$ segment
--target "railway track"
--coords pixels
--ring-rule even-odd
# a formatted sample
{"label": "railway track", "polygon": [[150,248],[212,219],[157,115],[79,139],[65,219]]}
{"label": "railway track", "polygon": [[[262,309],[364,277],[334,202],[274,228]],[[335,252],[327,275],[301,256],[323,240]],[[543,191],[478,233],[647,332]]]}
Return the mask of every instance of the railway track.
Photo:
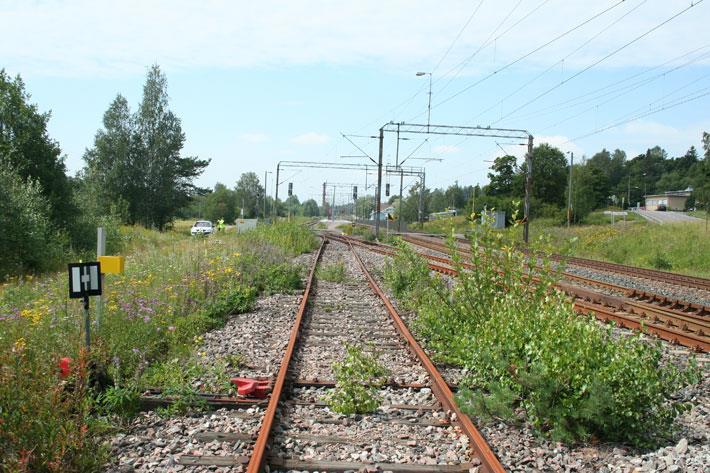
{"label": "railway track", "polygon": [[[710,352],[710,320],[707,307],[670,300],[648,293],[644,293],[586,278],[570,275],[575,282],[585,284],[588,288],[566,282],[559,283],[558,288],[575,298],[574,309],[580,313],[591,313],[601,320],[615,322],[618,326],[651,334],[670,342],[680,344],[702,352]],[[449,258],[420,252],[420,255],[428,259],[430,269],[453,277],[458,274]],[[444,244],[422,240],[405,236],[404,240],[421,247],[447,255],[449,250]],[[397,252],[395,248],[386,245],[362,242],[348,237],[352,243],[391,257]],[[589,287],[618,290],[623,293],[624,297],[610,295]],[[473,270],[473,266],[464,262],[462,267]]]}
{"label": "railway track", "polygon": [[[264,471],[296,471],[491,472],[505,471],[490,447],[468,417],[460,411],[445,380],[414,338],[349,241],[326,236],[313,261],[281,361],[275,378],[261,380],[268,390],[264,399],[218,395],[202,396],[207,404],[218,409],[196,428],[197,421],[188,416],[180,427],[160,431],[160,435],[189,435],[189,445],[209,445],[188,454],[175,455],[174,463],[189,471],[244,471],[252,473]],[[367,352],[373,350],[379,353],[379,361],[390,373],[385,384],[376,388],[382,404],[372,413],[353,416],[339,415],[328,409],[324,401],[328,392],[335,388],[332,364],[343,359],[346,343],[358,346]],[[336,262],[344,264],[346,276],[343,281],[328,281],[316,278],[318,266]],[[172,402],[156,393],[145,393],[144,402],[154,407]]]}

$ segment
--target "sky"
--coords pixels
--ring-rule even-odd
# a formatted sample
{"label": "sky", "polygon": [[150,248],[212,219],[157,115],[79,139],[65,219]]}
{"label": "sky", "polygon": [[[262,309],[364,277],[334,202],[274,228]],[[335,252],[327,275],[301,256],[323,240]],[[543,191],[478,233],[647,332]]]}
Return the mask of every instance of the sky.
{"label": "sky", "polygon": [[[390,121],[426,124],[431,77],[431,124],[527,129],[537,144],[546,142],[574,155],[576,163],[604,148],[624,150],[630,158],[658,144],[672,156],[682,155],[691,145],[701,149],[702,131],[710,131],[710,32],[710,0],[468,0],[259,1],[16,1],[0,0],[0,68],[21,76],[40,111],[51,111],[49,135],[59,143],[71,175],[83,168],[82,153],[91,146],[105,111],[118,92],[136,109],[149,65],[158,64],[167,76],[171,108],[181,120],[186,139],[184,154],[212,160],[197,183],[206,188],[220,182],[232,187],[243,172],[255,171],[262,181],[267,171],[267,193],[273,195],[277,162],[310,161],[371,164],[367,156],[377,159],[379,128]],[[408,166],[425,167],[427,187],[486,184],[491,159],[506,153],[522,157],[526,149],[519,140],[400,134],[399,158]],[[347,200],[354,183],[362,196],[376,178],[371,172],[284,168],[280,176],[280,198],[291,181],[299,198],[320,200],[323,181],[336,184],[338,203]],[[385,135],[384,162],[396,161],[396,134]],[[405,186],[413,185],[415,178],[405,178]]]}

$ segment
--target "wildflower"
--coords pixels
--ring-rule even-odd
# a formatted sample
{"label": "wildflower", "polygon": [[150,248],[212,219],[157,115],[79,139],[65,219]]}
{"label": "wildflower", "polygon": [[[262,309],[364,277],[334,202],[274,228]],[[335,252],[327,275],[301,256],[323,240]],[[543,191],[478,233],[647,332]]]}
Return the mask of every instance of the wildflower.
{"label": "wildflower", "polygon": [[151,319],[150,317],[146,315],[143,319],[146,323],[150,321]]}
{"label": "wildflower", "polygon": [[175,327],[173,326],[169,326],[168,325],[167,330],[171,332],[175,331]]}
{"label": "wildflower", "polygon": [[22,353],[25,349],[27,344],[26,343],[26,339],[25,341],[24,337],[20,337],[15,341],[14,345],[13,352],[18,353]]}

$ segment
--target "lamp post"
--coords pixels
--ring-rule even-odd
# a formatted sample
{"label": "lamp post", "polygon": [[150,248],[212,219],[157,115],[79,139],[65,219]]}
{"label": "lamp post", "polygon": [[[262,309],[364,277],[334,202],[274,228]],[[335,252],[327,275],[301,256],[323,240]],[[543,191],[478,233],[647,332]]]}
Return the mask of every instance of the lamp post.
{"label": "lamp post", "polygon": [[429,91],[428,95],[429,97],[428,102],[427,125],[427,132],[429,132],[430,120],[431,107],[432,87],[432,73],[430,72],[418,72],[417,71],[416,76],[420,77],[422,76],[429,75]]}

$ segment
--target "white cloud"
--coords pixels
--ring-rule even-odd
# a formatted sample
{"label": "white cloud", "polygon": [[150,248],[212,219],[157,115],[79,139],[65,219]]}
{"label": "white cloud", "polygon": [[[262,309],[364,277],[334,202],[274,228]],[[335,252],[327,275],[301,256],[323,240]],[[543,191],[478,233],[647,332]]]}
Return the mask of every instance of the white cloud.
{"label": "white cloud", "polygon": [[[468,0],[447,0],[444,5],[430,0],[333,2],[318,0],[279,1],[267,0],[256,2],[225,0],[202,2],[171,0],[111,2],[107,0],[49,0],[41,2],[0,2],[0,55],[5,66],[17,72],[76,76],[142,74],[146,65],[157,62],[167,69],[186,69],[204,67],[264,67],[311,64],[377,64],[409,71],[435,64],[473,7]],[[469,72],[498,66],[527,52],[609,6],[606,1],[570,0],[546,5],[481,52]],[[678,45],[698,45],[698,31],[705,31],[710,4],[705,2],[597,67],[607,67],[656,65],[664,59],[678,55]],[[596,60],[687,6],[686,2],[657,2],[641,7],[576,53],[565,59],[565,68],[579,68]],[[475,51],[518,0],[501,0],[483,6],[439,69],[441,74]],[[633,1],[625,3],[526,59],[520,66],[549,66],[574,51],[576,47],[637,5]],[[504,25],[510,26],[533,8],[527,4],[514,12]]]}
{"label": "white cloud", "polygon": [[314,132],[309,132],[297,136],[292,139],[291,142],[296,144],[303,145],[318,145],[326,143],[329,141],[329,137],[327,135]]}
{"label": "white cloud", "polygon": [[461,148],[455,145],[451,145],[445,144],[443,145],[439,145],[432,148],[432,151],[436,154],[452,154],[457,153],[461,151]]}
{"label": "white cloud", "polygon": [[262,143],[266,142],[270,138],[266,134],[259,132],[254,132],[250,133],[243,133],[239,135],[239,140],[250,143]]}

